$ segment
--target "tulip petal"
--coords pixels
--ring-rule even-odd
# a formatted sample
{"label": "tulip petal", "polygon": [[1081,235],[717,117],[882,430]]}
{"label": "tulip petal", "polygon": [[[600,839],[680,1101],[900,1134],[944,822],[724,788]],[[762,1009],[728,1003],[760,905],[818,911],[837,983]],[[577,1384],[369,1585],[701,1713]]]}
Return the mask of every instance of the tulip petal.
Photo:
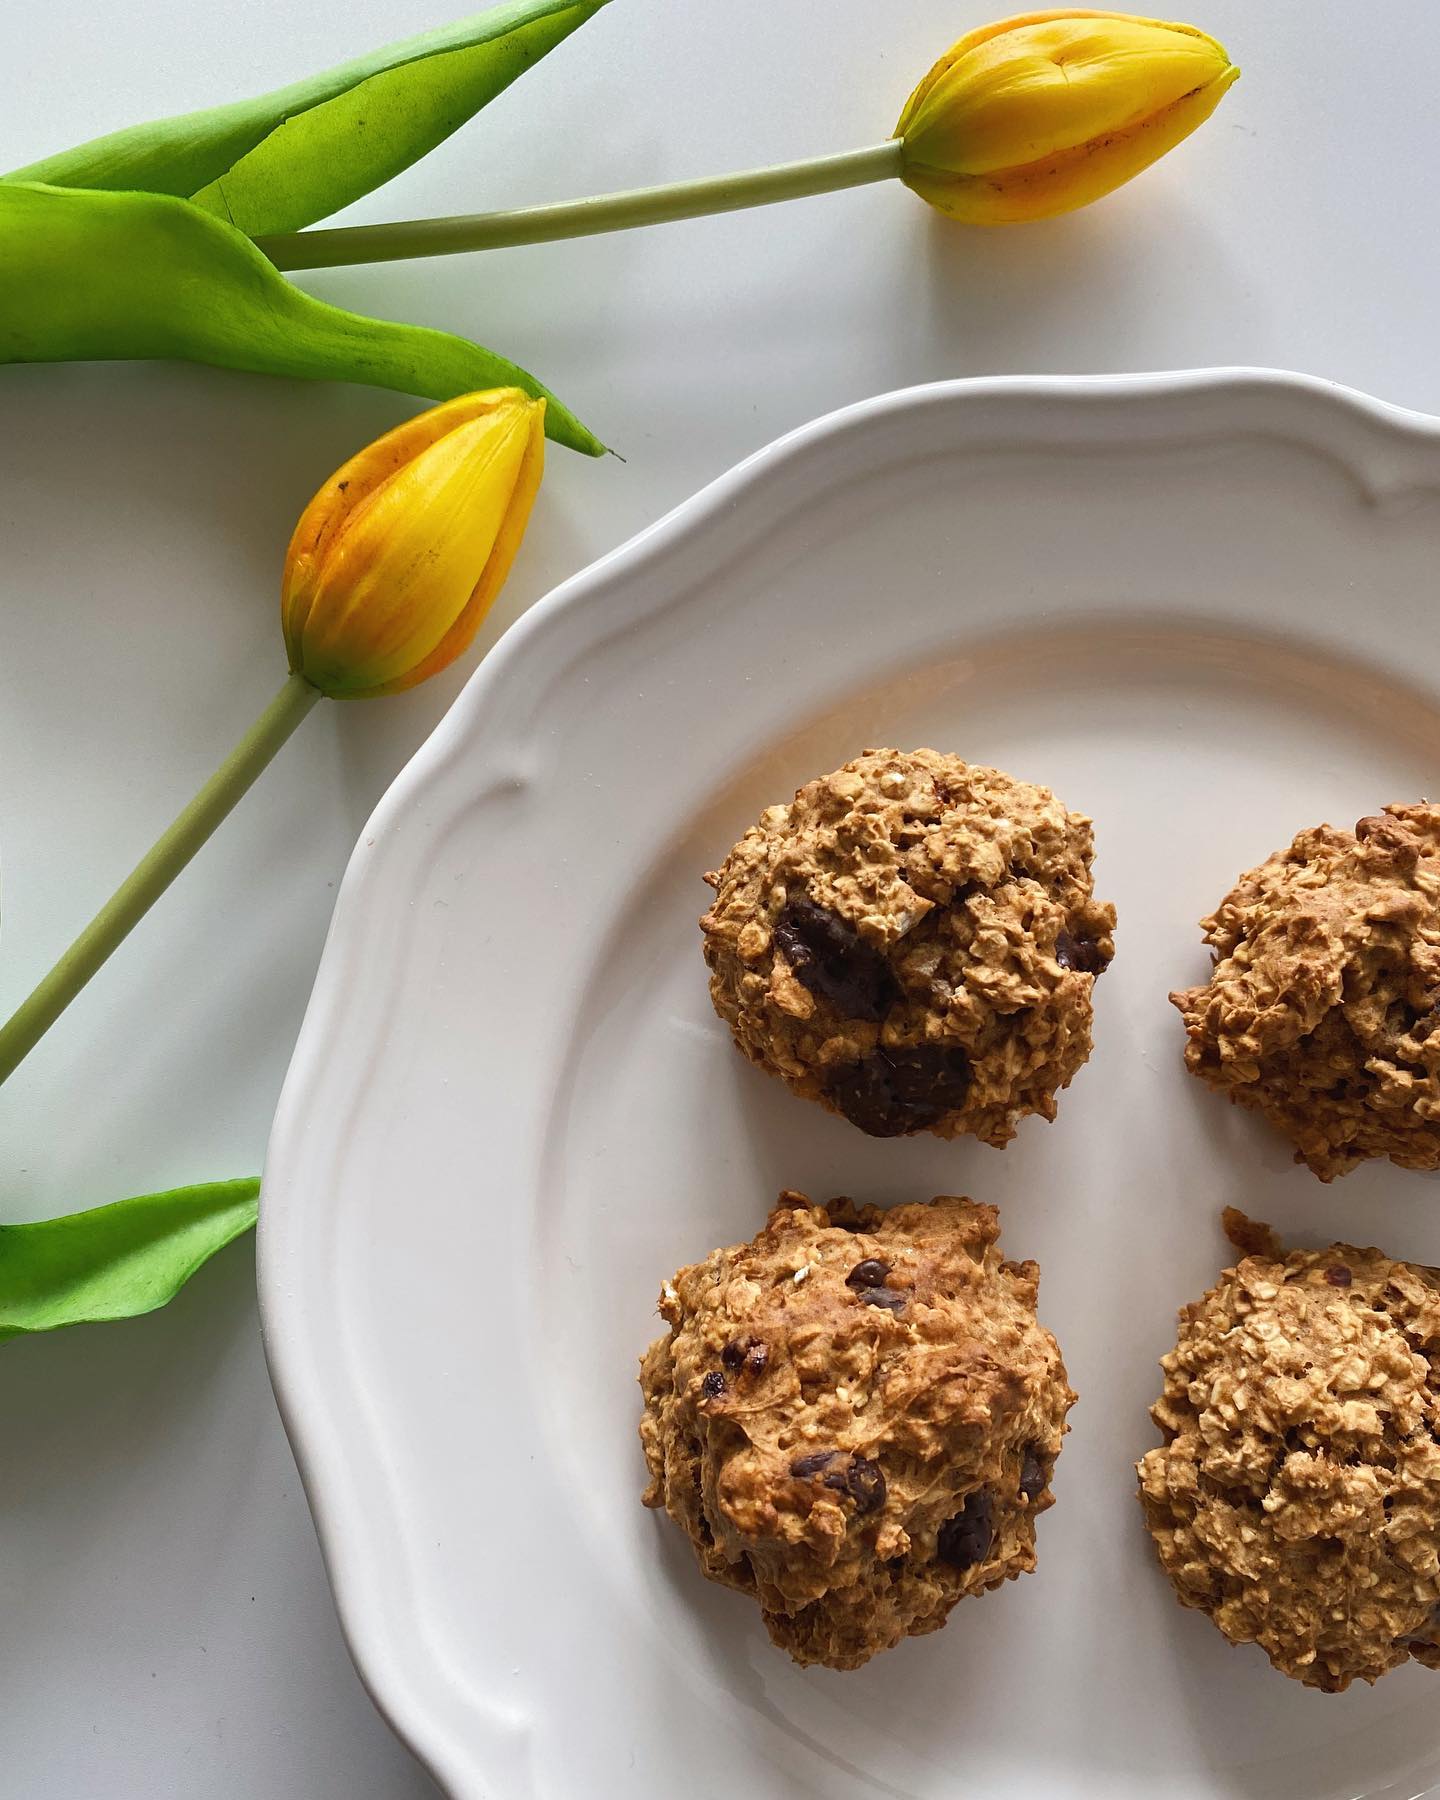
{"label": "tulip petal", "polygon": [[542,401],[531,409],[531,422],[527,442],[501,530],[484,571],[463,612],[435,649],[408,673],[373,691],[377,695],[402,691],[416,685],[445,668],[469,648],[504,583],[520,545],[543,474],[545,438]]}
{"label": "tulip petal", "polygon": [[1233,67],[1213,83],[1127,130],[1111,132],[1104,140],[1046,156],[1034,163],[985,175],[965,176],[918,166],[905,170],[906,185],[944,214],[960,221],[987,225],[1030,222],[1075,210],[1107,195],[1143,171],[1191,133],[1211,115],[1240,71]]}
{"label": "tulip petal", "polygon": [[1077,10],[1023,15],[970,33],[941,58],[909,98],[896,131],[906,151],[904,177],[913,190],[950,215],[981,223],[1013,222],[1070,210],[1115,188],[1171,147],[1206,118],[1238,74],[1220,43],[1196,28],[1108,12]]}
{"label": "tulip petal", "polygon": [[543,433],[543,406],[512,390],[470,397],[411,422],[354,459],[360,492],[354,500],[342,469],[305,510],[288,558],[282,606],[292,667],[327,693],[339,697],[395,691],[423,678],[464,649],[509,565],[529,512],[541,466],[532,444]]}
{"label": "tulip petal", "polygon": [[[1099,20],[1137,22],[1136,15],[1093,9],[1048,9],[1009,17],[975,29],[961,38],[936,62],[909,97],[893,136],[901,137],[905,135],[922,103],[935,86],[961,58],[980,46],[1014,31],[1058,21]],[[1164,28],[1203,39],[1225,55],[1218,42],[1192,25],[1139,19],[1146,24],[1164,24]]]}
{"label": "tulip petal", "polygon": [[916,122],[910,138],[917,160],[963,174],[981,174],[1026,165],[1118,130],[1128,130],[1210,84],[1227,65],[1205,41],[1139,22],[1102,22],[1088,27],[1056,22],[995,40],[961,61],[935,89]]}
{"label": "tulip petal", "polygon": [[336,535],[372,493],[430,446],[460,425],[526,401],[521,389],[498,388],[463,395],[410,417],[353,455],[312,498],[297,524],[287,552],[282,586],[287,643],[302,636],[313,593],[315,575]]}

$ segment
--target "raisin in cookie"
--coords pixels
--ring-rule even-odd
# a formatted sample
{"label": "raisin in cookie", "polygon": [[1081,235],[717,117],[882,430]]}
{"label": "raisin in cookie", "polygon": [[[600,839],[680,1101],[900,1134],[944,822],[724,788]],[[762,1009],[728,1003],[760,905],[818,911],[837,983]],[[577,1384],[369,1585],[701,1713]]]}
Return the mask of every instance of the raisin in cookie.
{"label": "raisin in cookie", "polygon": [[1339,1693],[1355,1678],[1370,1682],[1409,1659],[1440,1669],[1440,1273],[1345,1244],[1314,1252],[1285,1252],[1267,1228],[1227,1210],[1226,1231],[1246,1254],[1200,1301],[1183,1308],[1177,1348],[1162,1359],[1165,1390],[1151,1412],[1166,1441],[1138,1463],[1141,1499],[1159,1557],[1183,1605],[1205,1611],[1232,1643],[1257,1643],[1279,1670],[1314,1688]]}
{"label": "raisin in cookie", "polygon": [[823,1208],[787,1192],[753,1242],[715,1252],[666,1283],[659,1306],[671,1329],[644,1356],[642,1442],[651,1477],[644,1503],[665,1509],[688,1535],[705,1576],[757,1598],[771,1638],[797,1661],[851,1670],[907,1636],[939,1629],[955,1603],[1035,1567],[1035,1516],[1052,1504],[1050,1480],[1073,1398],[1055,1340],[1036,1320],[1037,1266],[1000,1260],[996,1209],[949,1196],[884,1212],[838,1200]]}
{"label": "raisin in cookie", "polygon": [[1093,899],[1091,823],[1065,809],[1049,791],[936,752],[879,749],[800,789],[791,804],[770,807],[707,879],[717,895],[701,922],[713,1004],[750,1060],[876,1137],[930,1131],[947,1138],[969,1133],[1001,1147],[1028,1113],[1054,1118],[1056,1097],[1090,1054],[1093,982],[1113,955],[1114,909]]}
{"label": "raisin in cookie", "polygon": [[1382,814],[1360,820],[1353,833],[1324,825],[1300,833],[1289,847],[1244,875],[1202,928],[1216,955],[1208,983],[1170,996],[1186,1021],[1186,1065],[1207,1083],[1267,1118],[1296,1144],[1296,1158],[1327,1183],[1368,1158],[1386,1158],[1408,1169],[1440,1169],[1440,855],[1440,806],[1392,805]]}

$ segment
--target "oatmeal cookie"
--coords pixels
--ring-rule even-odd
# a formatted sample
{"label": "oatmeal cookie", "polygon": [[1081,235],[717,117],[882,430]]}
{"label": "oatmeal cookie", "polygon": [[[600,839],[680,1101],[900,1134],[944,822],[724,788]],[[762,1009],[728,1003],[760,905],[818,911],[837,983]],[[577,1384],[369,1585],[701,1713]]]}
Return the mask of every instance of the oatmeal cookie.
{"label": "oatmeal cookie", "polygon": [[1267,1228],[1227,1210],[1225,1228],[1244,1256],[1201,1300],[1182,1309],[1177,1348],[1162,1359],[1164,1391],[1151,1412],[1166,1441],[1138,1463],[1141,1502],[1161,1561],[1183,1605],[1207,1612],[1231,1643],[1257,1643],[1280,1671],[1324,1692],[1342,1692],[1354,1678],[1369,1682],[1409,1659],[1440,1669],[1440,1272],[1349,1245],[1286,1253]]}
{"label": "oatmeal cookie", "polygon": [[1210,1085],[1267,1119],[1295,1142],[1296,1156],[1326,1183],[1368,1158],[1385,1158],[1411,1169],[1440,1169],[1440,866],[1440,806],[1397,804],[1358,822],[1353,833],[1324,825],[1300,833],[1289,847],[1244,875],[1202,929],[1216,956],[1210,981],[1170,997],[1185,1019],[1187,1067]]}
{"label": "oatmeal cookie", "polygon": [[946,1138],[968,1133],[1002,1147],[1028,1113],[1054,1118],[1056,1098],[1091,1052],[1092,986],[1113,955],[1114,908],[1093,899],[1091,822],[1067,811],[1049,791],[934,751],[877,749],[802,787],[791,804],[770,807],[707,878],[717,896],[701,922],[713,1004],[750,1060],[875,1136],[929,1131]]}
{"label": "oatmeal cookie", "polygon": [[939,1629],[955,1603],[1035,1567],[1035,1516],[1053,1503],[1050,1481],[1073,1396],[1054,1337],[1036,1322],[1037,1266],[1000,1260],[996,1209],[951,1196],[881,1212],[837,1199],[824,1208],[786,1192],[756,1238],[680,1271],[663,1289],[659,1309],[671,1328],[643,1357],[641,1438],[651,1477],[644,1503],[664,1508],[689,1537],[704,1575],[756,1598],[771,1638],[798,1662],[851,1670],[905,1637]]}

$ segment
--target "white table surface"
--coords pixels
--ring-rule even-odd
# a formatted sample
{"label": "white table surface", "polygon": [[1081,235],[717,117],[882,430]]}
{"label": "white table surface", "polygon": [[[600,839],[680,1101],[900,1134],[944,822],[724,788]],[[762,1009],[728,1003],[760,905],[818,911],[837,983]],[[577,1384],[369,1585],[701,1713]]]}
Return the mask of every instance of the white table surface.
{"label": "white table surface", "polygon": [[[755,213],[564,245],[307,277],[313,291],[366,310],[466,330],[537,371],[626,456],[596,464],[555,449],[529,537],[478,654],[527,603],[774,435],[854,398],[931,378],[1002,371],[1107,371],[1241,363],[1296,367],[1440,412],[1440,245],[1431,170],[1437,150],[1432,0],[1390,0],[1363,19],[1340,0],[1206,0],[1198,21],[1226,40],[1245,77],[1194,141],[1101,207],[1051,224],[980,234],[945,225],[893,184]],[[397,1800],[434,1791],[370,1707],[341,1643],[309,1517],[262,1365],[249,1242],[226,1251],[168,1310],[141,1321],[7,1344],[0,1354],[0,1796]],[[284,672],[274,601],[282,552],[297,511],[333,466],[409,406],[393,394],[152,365],[0,369],[0,1007],[12,1007],[251,719]],[[230,824],[0,1095],[0,1218],[44,1217],[156,1187],[255,1171],[348,850],[375,800],[454,695],[473,659],[412,697],[322,708]],[[852,147],[885,136],[910,86],[955,35],[993,14],[974,0],[615,0],[608,10],[456,137],[352,216],[378,218],[521,204]],[[16,0],[0,9],[0,167],[135,120],[256,92],[445,18],[442,1],[196,0]]]}

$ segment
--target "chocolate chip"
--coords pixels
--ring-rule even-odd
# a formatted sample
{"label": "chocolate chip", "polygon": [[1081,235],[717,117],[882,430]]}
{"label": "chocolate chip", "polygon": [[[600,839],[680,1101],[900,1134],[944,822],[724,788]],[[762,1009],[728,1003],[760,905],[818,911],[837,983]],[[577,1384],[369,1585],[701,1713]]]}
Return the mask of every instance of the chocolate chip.
{"label": "chocolate chip", "polygon": [[970,1063],[963,1050],[938,1044],[910,1047],[880,1048],[858,1063],[843,1066],[832,1079],[828,1093],[845,1116],[867,1134],[878,1137],[891,1137],[923,1130],[963,1104],[970,1085]]}
{"label": "chocolate chip", "polygon": [[709,1399],[715,1399],[725,1394],[727,1385],[724,1376],[718,1371],[712,1370],[705,1375],[701,1384],[702,1395]]}
{"label": "chocolate chip", "polygon": [[941,1526],[937,1540],[937,1553],[942,1560],[957,1570],[966,1570],[985,1559],[993,1542],[993,1500],[987,1490],[978,1490],[966,1498],[962,1511]]}
{"label": "chocolate chip", "polygon": [[1072,935],[1067,929],[1062,928],[1057,936],[1055,953],[1057,961],[1063,969],[1090,974],[1096,976],[1104,972],[1110,959],[1103,954],[1098,943],[1090,938]]}
{"label": "chocolate chip", "polygon": [[768,1348],[763,1342],[747,1337],[732,1339],[721,1350],[721,1361],[725,1368],[733,1373],[740,1372],[753,1378],[763,1373],[768,1361]]}
{"label": "chocolate chip", "polygon": [[1047,1479],[1038,1445],[1028,1443],[1023,1450],[1018,1492],[1032,1502],[1043,1493],[1047,1483]]}
{"label": "chocolate chip", "polygon": [[827,1468],[840,1454],[832,1449],[805,1455],[792,1461],[790,1465],[790,1474],[797,1478],[807,1478]]}
{"label": "chocolate chip", "polygon": [[870,1288],[882,1286],[889,1272],[889,1265],[877,1259],[867,1258],[857,1263],[846,1277],[846,1284],[853,1289]]}
{"label": "chocolate chip", "polygon": [[883,1504],[887,1489],[883,1473],[875,1462],[859,1454],[853,1454],[844,1467],[829,1469],[822,1478],[825,1488],[844,1494],[854,1501],[857,1512],[863,1514],[874,1510]]}
{"label": "chocolate chip", "polygon": [[883,1472],[875,1461],[855,1452],[842,1462],[840,1451],[829,1450],[805,1455],[790,1463],[790,1475],[802,1479],[820,1475],[826,1488],[850,1498],[861,1515],[872,1512],[884,1504],[888,1487]]}
{"label": "chocolate chip", "polygon": [[887,1309],[893,1313],[898,1313],[907,1303],[908,1295],[884,1286],[862,1290],[860,1297],[869,1305]]}
{"label": "chocolate chip", "polygon": [[899,997],[895,979],[882,952],[864,941],[852,925],[838,915],[800,894],[788,901],[774,930],[774,939],[797,979],[814,995],[834,1008],[844,1018],[879,1022]]}
{"label": "chocolate chip", "polygon": [[1325,1270],[1325,1280],[1329,1285],[1339,1288],[1347,1288],[1351,1286],[1353,1281],[1353,1274],[1349,1267],[1342,1265],[1332,1265]]}
{"label": "chocolate chip", "polygon": [[852,1455],[846,1475],[846,1488],[855,1503],[858,1514],[867,1514],[883,1506],[887,1493],[887,1484],[882,1470],[876,1462],[858,1453]]}

